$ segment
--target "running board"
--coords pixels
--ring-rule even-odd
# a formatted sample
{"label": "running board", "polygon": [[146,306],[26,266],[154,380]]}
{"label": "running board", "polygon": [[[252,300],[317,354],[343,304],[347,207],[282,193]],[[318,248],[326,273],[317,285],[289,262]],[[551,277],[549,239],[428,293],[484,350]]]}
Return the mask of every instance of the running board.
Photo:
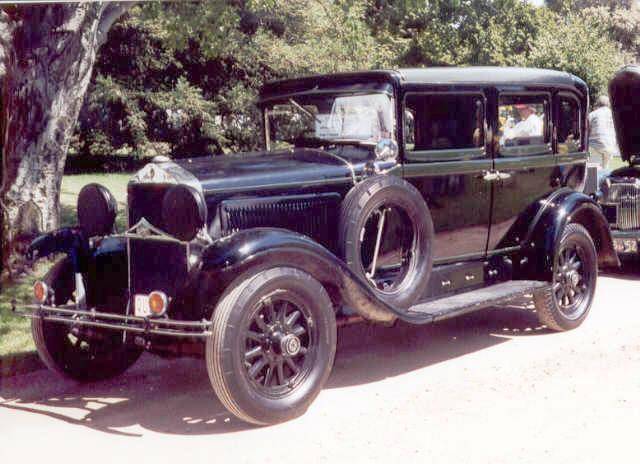
{"label": "running board", "polygon": [[422,323],[434,322],[458,316],[504,303],[522,295],[542,291],[549,287],[549,282],[516,280],[497,284],[479,289],[423,303],[410,307],[407,311],[410,320],[418,320]]}

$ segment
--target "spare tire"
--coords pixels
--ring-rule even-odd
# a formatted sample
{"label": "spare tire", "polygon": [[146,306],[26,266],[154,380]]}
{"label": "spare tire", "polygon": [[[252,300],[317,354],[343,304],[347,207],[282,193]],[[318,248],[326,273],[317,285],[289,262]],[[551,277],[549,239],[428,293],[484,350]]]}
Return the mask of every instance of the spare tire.
{"label": "spare tire", "polygon": [[432,268],[432,243],[434,232],[431,214],[419,191],[403,179],[390,175],[370,177],[355,186],[347,194],[341,207],[338,242],[339,252],[351,270],[369,284],[380,299],[399,309],[405,309],[414,304],[425,293]]}

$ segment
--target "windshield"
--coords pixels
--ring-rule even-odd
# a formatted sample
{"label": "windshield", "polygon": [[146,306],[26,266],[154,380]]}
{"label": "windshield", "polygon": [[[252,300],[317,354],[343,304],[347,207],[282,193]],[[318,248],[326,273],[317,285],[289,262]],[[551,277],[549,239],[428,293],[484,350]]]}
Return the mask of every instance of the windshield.
{"label": "windshield", "polygon": [[368,94],[326,94],[298,95],[265,105],[265,120],[267,143],[267,148],[271,150],[295,147],[312,147],[349,144],[351,145],[372,147],[382,140],[389,139],[394,140],[394,121],[393,100],[390,95],[382,93],[372,93]]}

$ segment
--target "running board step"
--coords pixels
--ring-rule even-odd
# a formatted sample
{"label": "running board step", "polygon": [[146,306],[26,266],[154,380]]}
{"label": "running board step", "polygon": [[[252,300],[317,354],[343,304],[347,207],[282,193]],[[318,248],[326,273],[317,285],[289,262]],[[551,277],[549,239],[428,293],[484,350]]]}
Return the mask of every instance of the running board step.
{"label": "running board step", "polygon": [[415,305],[409,308],[408,312],[411,318],[418,318],[422,321],[428,320],[431,315],[431,322],[447,319],[504,303],[522,295],[541,291],[549,287],[549,282],[537,281],[516,280],[497,284],[472,291]]}

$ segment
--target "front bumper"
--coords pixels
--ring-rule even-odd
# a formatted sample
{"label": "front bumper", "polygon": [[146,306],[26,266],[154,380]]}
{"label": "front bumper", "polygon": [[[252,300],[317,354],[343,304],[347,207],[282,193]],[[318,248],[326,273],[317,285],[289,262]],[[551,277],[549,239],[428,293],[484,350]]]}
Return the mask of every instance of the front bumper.
{"label": "front bumper", "polygon": [[57,306],[41,305],[17,305],[13,303],[12,308],[14,313],[29,318],[35,318],[67,324],[71,326],[86,326],[133,333],[147,336],[152,335],[195,338],[205,338],[211,335],[211,322],[206,320],[199,321],[181,321],[162,318],[147,318],[100,312],[93,310],[80,310],[72,305]]}

